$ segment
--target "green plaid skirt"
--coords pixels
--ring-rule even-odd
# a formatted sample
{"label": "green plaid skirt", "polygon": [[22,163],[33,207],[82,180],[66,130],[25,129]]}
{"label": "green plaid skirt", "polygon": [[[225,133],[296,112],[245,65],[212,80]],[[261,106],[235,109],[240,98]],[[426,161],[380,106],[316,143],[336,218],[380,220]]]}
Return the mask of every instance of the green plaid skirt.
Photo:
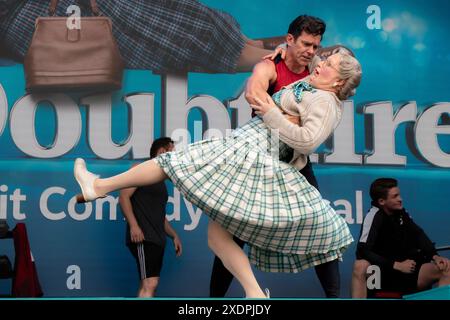
{"label": "green plaid skirt", "polygon": [[183,150],[162,154],[155,159],[184,197],[232,234],[249,243],[249,260],[262,271],[275,272],[298,272],[312,266],[342,258],[342,254],[353,240],[345,220],[332,209],[322,198],[319,192],[299,173],[298,169],[278,160],[288,147],[278,139],[276,131],[269,130],[260,117],[255,117],[246,124],[232,132],[228,137],[205,140],[189,145]]}

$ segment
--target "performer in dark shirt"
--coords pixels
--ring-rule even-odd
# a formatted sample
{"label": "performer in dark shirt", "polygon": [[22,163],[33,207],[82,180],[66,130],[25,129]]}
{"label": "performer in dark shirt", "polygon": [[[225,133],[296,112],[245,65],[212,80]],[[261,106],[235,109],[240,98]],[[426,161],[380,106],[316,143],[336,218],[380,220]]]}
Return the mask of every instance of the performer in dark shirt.
{"label": "performer in dark shirt", "polygon": [[425,233],[411,218],[404,208],[397,181],[391,178],[381,178],[374,181],[371,186],[370,191],[373,206],[365,217],[361,230],[361,234],[357,247],[356,255],[357,259],[354,265],[352,280],[352,298],[367,298],[366,271],[371,264],[379,267],[381,272],[381,289],[384,290],[401,292],[405,294],[426,289],[437,281],[439,286],[450,284],[450,260],[437,255],[434,245]]}
{"label": "performer in dark shirt", "polygon": [[[138,293],[138,297],[153,297],[158,284],[162,265],[166,240],[166,235],[172,238],[177,257],[182,254],[182,246],[179,237],[166,218],[166,206],[168,199],[168,194],[164,181],[155,184],[136,188],[129,188],[121,190],[119,201],[123,213],[127,221],[126,243],[136,260],[141,281]],[[172,151],[174,147],[173,142],[170,138],[159,138],[153,142],[150,153],[151,158],[168,151]]]}

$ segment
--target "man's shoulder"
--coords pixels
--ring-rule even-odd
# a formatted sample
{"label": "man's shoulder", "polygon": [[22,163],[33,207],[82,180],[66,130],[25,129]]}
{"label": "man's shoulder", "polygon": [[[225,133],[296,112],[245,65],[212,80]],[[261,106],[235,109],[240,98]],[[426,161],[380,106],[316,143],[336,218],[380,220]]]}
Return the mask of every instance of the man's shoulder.
{"label": "man's shoulder", "polygon": [[372,221],[376,220],[383,219],[384,215],[384,211],[381,209],[375,206],[372,206],[370,210],[367,213],[364,218],[364,221]]}
{"label": "man's shoulder", "polygon": [[267,69],[274,70],[276,69],[274,60],[268,59],[263,59],[255,65],[255,67]]}
{"label": "man's shoulder", "polygon": [[408,220],[406,221],[410,221],[413,222],[413,219],[409,212],[408,212],[404,207],[401,211],[402,216]]}
{"label": "man's shoulder", "polygon": [[268,80],[271,82],[275,81],[277,77],[277,74],[275,65],[273,61],[269,59],[263,59],[255,65],[251,77],[256,78],[254,77],[261,79],[263,78]]}

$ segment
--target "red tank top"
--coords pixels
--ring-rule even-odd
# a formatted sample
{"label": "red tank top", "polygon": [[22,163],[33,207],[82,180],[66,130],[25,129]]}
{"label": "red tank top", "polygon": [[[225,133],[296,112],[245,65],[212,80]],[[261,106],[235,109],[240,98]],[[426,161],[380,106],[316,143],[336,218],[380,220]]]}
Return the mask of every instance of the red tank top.
{"label": "red tank top", "polygon": [[298,74],[291,71],[286,65],[284,60],[280,60],[279,62],[275,64],[277,76],[276,82],[270,86],[268,93],[272,94],[280,90],[284,86],[286,86],[294,82],[304,78],[308,76],[309,72],[308,67],[302,72]]}
{"label": "red tank top", "polygon": [[[280,90],[284,86],[286,86],[296,81],[304,78],[309,75],[309,71],[307,66],[304,71],[299,74],[293,72],[286,66],[285,61],[279,58],[274,61],[277,75],[276,81],[270,86],[268,90],[268,94],[271,95],[276,92]],[[252,110],[252,117],[256,116],[255,110]]]}

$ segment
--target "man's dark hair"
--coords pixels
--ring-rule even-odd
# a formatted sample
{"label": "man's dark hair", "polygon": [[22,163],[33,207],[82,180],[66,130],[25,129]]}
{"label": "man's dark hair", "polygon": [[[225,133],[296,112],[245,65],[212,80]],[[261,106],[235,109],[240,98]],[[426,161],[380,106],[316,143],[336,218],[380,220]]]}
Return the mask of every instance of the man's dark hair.
{"label": "man's dark hair", "polygon": [[324,21],[319,18],[311,16],[305,15],[301,15],[291,22],[289,26],[288,33],[294,36],[294,41],[300,36],[303,31],[314,36],[320,35],[321,39],[326,29],[326,25]]}
{"label": "man's dark hair", "polygon": [[167,137],[162,137],[153,141],[150,151],[150,157],[151,159],[155,157],[156,157],[157,153],[160,148],[165,148],[169,147],[169,145],[174,143],[174,142],[171,138]]}
{"label": "man's dark hair", "polygon": [[372,200],[372,205],[377,206],[378,206],[378,201],[380,198],[383,199],[387,199],[388,193],[390,189],[398,186],[398,183],[396,179],[390,178],[381,178],[377,179],[373,182],[372,183],[370,187],[370,196]]}

